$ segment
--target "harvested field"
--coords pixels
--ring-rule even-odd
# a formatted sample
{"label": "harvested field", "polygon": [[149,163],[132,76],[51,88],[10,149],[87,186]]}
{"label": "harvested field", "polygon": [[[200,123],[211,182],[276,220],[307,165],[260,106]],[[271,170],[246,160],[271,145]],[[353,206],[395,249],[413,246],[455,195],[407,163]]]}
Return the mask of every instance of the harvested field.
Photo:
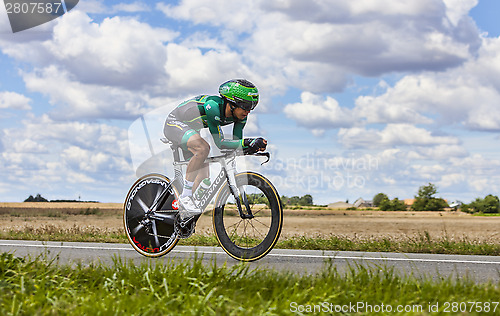
{"label": "harvested field", "polygon": [[[311,237],[336,235],[363,239],[384,237],[397,238],[405,238],[427,234],[432,238],[465,239],[481,242],[495,243],[500,244],[500,216],[488,217],[473,216],[459,212],[397,212],[330,210],[285,210],[285,219],[281,236],[306,236]],[[63,229],[80,228],[120,232],[122,228],[121,204],[113,203],[102,204],[98,203],[0,203],[0,231],[22,230],[27,227],[36,228],[46,226],[59,227]],[[212,234],[211,216],[202,216],[197,226],[197,234]]]}

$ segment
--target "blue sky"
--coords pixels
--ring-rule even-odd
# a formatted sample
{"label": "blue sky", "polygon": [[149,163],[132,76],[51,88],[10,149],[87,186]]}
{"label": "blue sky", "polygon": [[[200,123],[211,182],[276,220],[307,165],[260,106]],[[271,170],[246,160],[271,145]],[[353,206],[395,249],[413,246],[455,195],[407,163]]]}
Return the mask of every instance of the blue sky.
{"label": "blue sky", "polygon": [[[219,84],[231,78],[245,77],[259,86],[261,100],[244,133],[249,136],[264,135],[269,141],[273,160],[259,170],[271,178],[281,193],[289,196],[312,194],[316,203],[322,204],[361,197],[369,199],[380,192],[402,199],[414,197],[419,186],[432,182],[438,186],[439,195],[446,199],[468,202],[477,197],[500,193],[500,107],[500,27],[496,21],[500,10],[500,2],[491,0],[337,1],[260,0],[251,2],[186,0],[173,2],[83,0],[67,15],[35,28],[13,34],[4,7],[0,9],[0,201],[21,201],[31,194],[39,193],[49,199],[74,199],[121,202],[138,174],[138,161],[149,154],[128,138],[134,121],[147,114],[161,124],[163,112],[185,98],[204,93],[216,93]],[[157,123],[151,132],[154,139],[162,133]]]}

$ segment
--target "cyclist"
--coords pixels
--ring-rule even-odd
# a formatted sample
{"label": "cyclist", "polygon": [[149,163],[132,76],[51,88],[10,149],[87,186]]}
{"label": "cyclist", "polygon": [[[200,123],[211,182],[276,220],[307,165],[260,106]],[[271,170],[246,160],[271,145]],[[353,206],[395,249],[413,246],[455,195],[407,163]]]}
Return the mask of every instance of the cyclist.
{"label": "cyclist", "polygon": [[[183,191],[179,200],[181,208],[180,215],[182,220],[203,213],[195,204],[192,198],[193,193],[202,180],[209,177],[209,171],[208,164],[204,162],[210,151],[210,145],[200,136],[199,131],[203,128],[208,128],[218,148],[223,149],[235,149],[242,148],[244,152],[249,154],[265,150],[267,142],[263,137],[243,139],[243,130],[250,112],[256,107],[259,97],[258,89],[249,81],[242,79],[234,79],[221,84],[219,88],[219,96],[201,95],[188,100],[182,103],[169,114],[165,122],[164,133],[169,140],[183,149],[184,158],[189,160],[184,181]],[[233,139],[225,139],[221,127],[233,123]]]}

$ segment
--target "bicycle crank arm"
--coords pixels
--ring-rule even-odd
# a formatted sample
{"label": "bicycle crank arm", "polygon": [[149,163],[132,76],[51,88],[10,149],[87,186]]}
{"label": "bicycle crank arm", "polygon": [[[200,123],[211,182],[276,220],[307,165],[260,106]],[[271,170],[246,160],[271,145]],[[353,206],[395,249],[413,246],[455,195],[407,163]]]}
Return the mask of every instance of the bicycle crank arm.
{"label": "bicycle crank arm", "polygon": [[173,215],[168,215],[159,213],[155,213],[149,216],[152,219],[158,220],[170,225],[173,225],[175,221],[175,216]]}

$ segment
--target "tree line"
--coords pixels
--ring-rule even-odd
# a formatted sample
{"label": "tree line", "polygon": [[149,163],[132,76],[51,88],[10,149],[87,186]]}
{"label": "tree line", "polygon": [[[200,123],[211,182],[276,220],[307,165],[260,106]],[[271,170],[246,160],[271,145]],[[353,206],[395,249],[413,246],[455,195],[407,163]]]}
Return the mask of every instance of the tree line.
{"label": "tree line", "polygon": [[31,195],[22,202],[72,202],[91,203],[99,203],[96,201],[91,201],[71,200],[64,200],[60,199],[56,200],[49,200],[45,198],[38,193],[35,197],[32,195]]}
{"label": "tree line", "polygon": [[[414,202],[409,208],[403,201],[396,198],[390,200],[386,194],[380,193],[374,196],[373,201],[374,206],[378,207],[381,211],[405,211],[409,209],[412,211],[443,211],[450,206],[448,204],[444,199],[434,196],[438,193],[436,185],[430,183],[427,185],[421,186],[419,189]],[[469,213],[500,213],[500,201],[498,197],[490,194],[483,198],[477,198],[473,202],[459,206],[460,210]]]}

